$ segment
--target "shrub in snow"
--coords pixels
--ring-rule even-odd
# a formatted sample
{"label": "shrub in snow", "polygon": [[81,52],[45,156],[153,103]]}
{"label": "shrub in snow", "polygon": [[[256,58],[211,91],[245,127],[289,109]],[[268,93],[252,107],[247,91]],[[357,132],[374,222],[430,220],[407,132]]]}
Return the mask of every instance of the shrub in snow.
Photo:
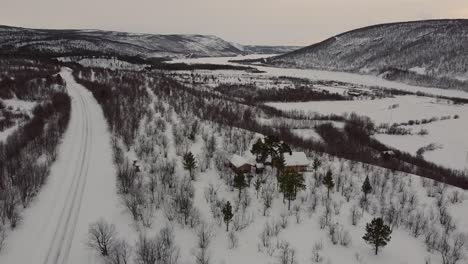
{"label": "shrub in snow", "polygon": [[137,221],[140,220],[144,206],[146,202],[145,200],[144,193],[140,190],[135,187],[133,187],[124,197],[124,204],[133,216],[133,219]]}
{"label": "shrub in snow", "polygon": [[354,205],[353,205],[350,210],[350,216],[352,225],[356,226],[359,222],[362,217],[362,211],[358,206]]}
{"label": "shrub in snow", "polygon": [[320,263],[323,261],[323,257],[321,253],[321,252],[323,249],[323,245],[322,241],[320,241],[315,243],[312,249],[312,255],[311,259],[312,263]]}
{"label": "shrub in snow", "polygon": [[175,244],[173,230],[169,227],[164,227],[155,238],[149,238],[143,235],[141,235],[135,246],[135,264],[152,264],[157,263],[170,264],[174,264],[178,263],[180,251],[179,247]]}
{"label": "shrub in snow", "polygon": [[188,224],[193,212],[194,208],[194,204],[193,199],[195,192],[191,179],[186,177],[179,182],[177,184],[174,195],[172,205],[176,210],[179,215],[178,219],[179,223],[186,225]]}
{"label": "shrub in snow", "polygon": [[238,239],[236,233],[232,230],[227,234],[228,240],[228,248],[231,249],[237,248],[238,244]]}
{"label": "shrub in snow", "polygon": [[272,240],[278,236],[281,230],[281,228],[279,222],[273,221],[267,221],[265,224],[263,231],[260,234],[260,242],[258,245],[258,249],[260,252],[264,252],[270,255],[270,256],[274,254],[275,250]]}
{"label": "shrub in snow", "polygon": [[452,204],[461,203],[463,200],[463,193],[462,193],[458,190],[456,190],[452,192],[449,199]]}
{"label": "shrub in snow", "polygon": [[286,229],[288,225],[288,220],[289,216],[288,212],[282,212],[280,215],[279,222],[280,226],[282,229]]}
{"label": "shrub in snow", "polygon": [[301,206],[297,204],[293,206],[293,212],[294,214],[296,219],[296,223],[299,224],[301,221]]}
{"label": "shrub in snow", "polygon": [[0,223],[0,253],[2,249],[5,241],[6,239],[6,228],[2,225]]}
{"label": "shrub in snow", "polygon": [[333,206],[335,215],[339,215],[341,210],[342,203],[339,201],[333,201],[332,205],[333,203]]}
{"label": "shrub in snow", "polygon": [[132,249],[130,245],[124,240],[117,240],[114,244],[110,251],[107,261],[110,264],[123,264],[130,263],[130,259],[132,254]]}
{"label": "shrub in snow", "polygon": [[278,248],[277,263],[280,264],[296,264],[297,262],[297,258],[295,249],[291,247],[291,246],[288,242],[284,241],[282,241],[281,243],[280,241]]}
{"label": "shrub in snow", "polygon": [[201,223],[198,229],[196,234],[197,236],[197,247],[194,254],[195,255],[195,259],[197,264],[208,264],[210,261],[210,256],[208,251],[208,247],[210,243],[213,236],[213,232],[211,227],[205,223]]}
{"label": "shrub in snow", "polygon": [[233,221],[233,229],[236,231],[240,231],[248,227],[254,220],[254,215],[249,213],[245,211],[239,211],[234,217],[232,223]]}
{"label": "shrub in snow", "polygon": [[275,196],[276,187],[275,186],[272,182],[269,182],[265,184],[264,185],[261,192],[261,197],[263,201],[263,215],[265,216],[267,212],[267,210],[271,207],[273,200]]}
{"label": "shrub in snow", "polygon": [[455,264],[459,263],[459,261],[465,258],[464,248],[465,249],[467,242],[467,238],[466,234],[457,233],[459,234],[455,234],[449,235],[450,234],[445,234],[440,242],[438,249],[442,257],[442,264]]}

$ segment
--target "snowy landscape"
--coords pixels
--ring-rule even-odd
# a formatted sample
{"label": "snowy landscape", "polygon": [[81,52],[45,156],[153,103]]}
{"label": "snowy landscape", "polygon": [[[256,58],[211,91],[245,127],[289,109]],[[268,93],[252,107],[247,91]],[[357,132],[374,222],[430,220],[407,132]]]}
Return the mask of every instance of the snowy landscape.
{"label": "snowy landscape", "polygon": [[[468,264],[468,94],[463,76],[468,76],[468,66],[449,52],[466,46],[466,20],[452,20],[385,25],[337,36],[333,44],[321,43],[309,47],[240,45],[209,35],[152,35],[99,30],[51,30],[0,26],[0,264],[38,263],[43,264],[234,264],[238,263],[291,264],[313,263],[336,264]],[[450,53],[444,63],[413,65],[427,60],[428,53],[414,54],[414,60],[372,58],[366,61],[359,47],[407,32],[425,36],[440,29],[441,24],[465,26],[446,35],[434,33],[434,39],[427,37],[425,46],[448,45],[438,53]],[[376,67],[392,67],[402,61],[412,74],[430,76],[423,79],[390,78]],[[343,49],[352,54],[333,61],[329,55]],[[411,44],[419,39],[406,38],[400,41],[409,47],[402,56],[413,51]],[[377,50],[383,54],[397,40],[393,40]],[[348,65],[351,58],[362,58],[354,65]],[[446,80],[451,85],[437,86]]]}

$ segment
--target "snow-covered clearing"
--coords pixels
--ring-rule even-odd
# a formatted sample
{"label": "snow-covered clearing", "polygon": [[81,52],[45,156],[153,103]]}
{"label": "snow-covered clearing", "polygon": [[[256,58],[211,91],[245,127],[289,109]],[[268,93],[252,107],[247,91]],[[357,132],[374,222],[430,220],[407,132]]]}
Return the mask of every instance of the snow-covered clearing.
{"label": "snow-covered clearing", "polygon": [[[305,69],[281,68],[254,65],[258,70],[266,72],[259,75],[272,76],[285,76],[301,78],[307,78],[313,80],[332,80],[355,84],[370,86],[376,86],[396,89],[413,92],[417,92],[419,91],[435,95],[439,95],[453,97],[468,98],[468,93],[463,91],[426,87],[420,87],[392,81],[389,81],[377,76],[367,75],[352,73]],[[197,63],[223,64],[234,65],[240,65],[237,63],[229,62],[229,60],[237,60],[263,58],[271,56],[272,55],[251,55],[247,56],[229,57],[207,58],[185,59],[177,59],[172,62]],[[233,75],[244,74],[241,72],[233,71]]]}
{"label": "snow-covered clearing", "polygon": [[115,171],[112,161],[112,151],[110,143],[110,138],[102,111],[90,92],[75,82],[69,69],[63,69],[61,75],[67,83],[67,89],[72,99],[72,111],[69,126],[59,147],[59,153],[57,161],[53,164],[48,181],[28,208],[24,210],[23,220],[16,229],[9,234],[5,246],[0,255],[0,263],[17,264],[35,263],[46,264],[100,263],[98,259],[91,253],[85,244],[88,230],[88,225],[102,217],[113,222],[121,231],[130,230],[128,218],[122,216],[122,210],[118,198],[115,183]]}
{"label": "snow-covered clearing", "polygon": [[[467,166],[466,161],[468,150],[468,138],[465,133],[468,129],[468,106],[464,105],[459,105],[447,104],[445,100],[439,100],[427,97],[407,96],[398,96],[394,98],[390,98],[371,100],[339,101],[332,102],[328,101],[292,103],[269,103],[269,105],[281,110],[300,110],[306,112],[317,112],[323,114],[349,114],[354,112],[360,115],[368,116],[377,124],[387,123],[389,124],[407,122],[411,120],[416,120],[429,119],[433,117],[439,118],[445,116],[451,116],[450,120],[440,120],[431,123],[404,127],[412,129],[415,134],[422,129],[426,129],[429,134],[424,136],[414,135],[375,135],[384,144],[415,154],[418,149],[432,143],[442,145],[439,149],[425,153],[424,157],[428,160],[448,167],[462,170]],[[460,117],[457,119],[452,118],[456,115]]]}
{"label": "snow-covered clearing", "polygon": [[383,123],[387,123],[391,124],[396,123],[407,122],[411,120],[429,119],[433,117],[451,116],[458,115],[468,115],[468,106],[464,106],[448,104],[444,100],[440,102],[433,98],[428,97],[408,96],[397,96],[394,98],[389,98],[370,100],[336,101],[300,102],[294,103],[290,102],[286,103],[266,103],[269,105],[281,110],[287,111],[292,110],[298,110],[306,112],[316,112],[322,114],[332,114],[341,115],[347,113],[349,114],[353,112],[360,115],[364,115],[369,117],[378,124]]}
{"label": "snow-covered clearing", "polygon": [[37,104],[37,102],[33,101],[27,101],[16,99],[5,99],[1,101],[5,104],[5,106],[8,108],[19,111],[23,111],[31,113],[31,112]]}

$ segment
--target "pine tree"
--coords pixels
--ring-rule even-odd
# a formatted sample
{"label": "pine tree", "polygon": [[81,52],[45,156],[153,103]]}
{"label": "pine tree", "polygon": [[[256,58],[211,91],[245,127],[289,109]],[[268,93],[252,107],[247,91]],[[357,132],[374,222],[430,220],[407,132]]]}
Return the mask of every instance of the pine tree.
{"label": "pine tree", "polygon": [[317,171],[321,164],[320,160],[316,157],[314,160],[313,165],[314,170]]}
{"label": "pine tree", "polygon": [[285,159],[283,154],[280,154],[280,155],[273,157],[272,161],[272,165],[277,169],[277,174],[276,174],[278,182],[279,180],[281,171],[285,168],[286,164],[285,163]]}
{"label": "pine tree", "polygon": [[288,153],[292,152],[291,148],[290,147],[287,143],[281,142],[280,146],[279,147],[279,154]]}
{"label": "pine tree", "polygon": [[333,179],[331,170],[328,170],[326,174],[326,175],[323,180],[323,184],[327,187],[327,194],[328,200],[330,197],[330,190],[334,189],[335,183]]}
{"label": "pine tree", "polygon": [[226,231],[229,231],[229,224],[233,217],[232,208],[232,207],[229,201],[227,201],[222,211],[224,219],[224,221],[226,224]]}
{"label": "pine tree", "polygon": [[291,201],[296,199],[297,193],[300,189],[301,190],[305,189],[304,179],[302,175],[292,170],[286,170],[281,177],[280,184],[280,189],[283,193],[283,197],[287,199],[288,201],[288,210],[290,210],[290,207]]}
{"label": "pine tree", "polygon": [[367,195],[372,191],[372,187],[370,183],[369,178],[367,175],[366,178],[362,186],[362,190],[365,196],[365,200],[367,203]]}
{"label": "pine tree", "polygon": [[248,185],[245,180],[245,175],[242,173],[237,173],[234,178],[233,184],[234,186],[234,188],[238,189],[239,193],[239,198],[240,198],[242,190],[243,189],[248,186]]}
{"label": "pine tree", "polygon": [[260,139],[258,139],[256,143],[253,144],[251,151],[252,154],[256,155],[256,161],[259,162],[262,160],[263,155],[265,147],[265,146],[262,140]]}
{"label": "pine tree", "polygon": [[364,240],[369,244],[373,245],[375,251],[376,256],[380,247],[383,247],[387,245],[391,238],[391,236],[390,236],[392,232],[389,226],[384,224],[382,218],[374,218],[371,222],[366,224],[366,233],[363,237]]}
{"label": "pine tree", "polygon": [[190,177],[193,181],[194,179],[194,174],[193,172],[196,167],[197,167],[197,163],[195,159],[193,154],[191,152],[187,152],[183,157],[183,163],[184,169],[188,170],[190,175]]}

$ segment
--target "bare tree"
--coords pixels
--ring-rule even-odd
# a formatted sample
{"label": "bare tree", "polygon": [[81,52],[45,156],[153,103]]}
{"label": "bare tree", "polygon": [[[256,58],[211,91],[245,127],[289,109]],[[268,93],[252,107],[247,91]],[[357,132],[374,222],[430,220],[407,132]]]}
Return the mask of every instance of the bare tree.
{"label": "bare tree", "polygon": [[279,246],[279,250],[278,257],[277,256],[278,262],[276,263],[283,264],[297,264],[297,258],[295,249],[291,247],[289,243],[284,241],[282,241]]}
{"label": "bare tree", "polygon": [[99,252],[103,256],[108,256],[113,246],[116,239],[116,230],[114,225],[108,223],[103,219],[101,219],[96,222],[90,224],[88,231],[88,239],[87,244],[90,248],[95,250]]}
{"label": "bare tree", "polygon": [[208,247],[211,241],[211,239],[213,235],[212,228],[205,223],[201,223],[197,231],[197,248],[195,254],[196,263],[199,264],[209,264],[210,260],[210,256],[208,251]]}
{"label": "bare tree", "polygon": [[265,184],[261,192],[261,197],[263,201],[264,208],[263,211],[263,215],[265,216],[267,211],[271,206],[274,198],[275,192],[275,187],[272,185],[274,184],[270,182],[266,184]]}
{"label": "bare tree", "polygon": [[179,255],[180,250],[175,244],[173,232],[170,227],[164,227],[155,238],[148,238],[142,234],[137,242],[135,252],[135,263],[140,264],[174,264],[178,263]]}
{"label": "bare tree", "polygon": [[440,243],[439,248],[439,252],[441,253],[442,257],[443,264],[455,264],[464,258],[464,254],[463,250],[467,240],[466,236],[463,234],[457,234],[452,237],[448,235],[445,235]]}
{"label": "bare tree", "polygon": [[117,240],[114,244],[110,251],[107,262],[110,264],[128,264],[130,261],[132,250],[131,246],[124,240],[123,239],[121,240]]}

